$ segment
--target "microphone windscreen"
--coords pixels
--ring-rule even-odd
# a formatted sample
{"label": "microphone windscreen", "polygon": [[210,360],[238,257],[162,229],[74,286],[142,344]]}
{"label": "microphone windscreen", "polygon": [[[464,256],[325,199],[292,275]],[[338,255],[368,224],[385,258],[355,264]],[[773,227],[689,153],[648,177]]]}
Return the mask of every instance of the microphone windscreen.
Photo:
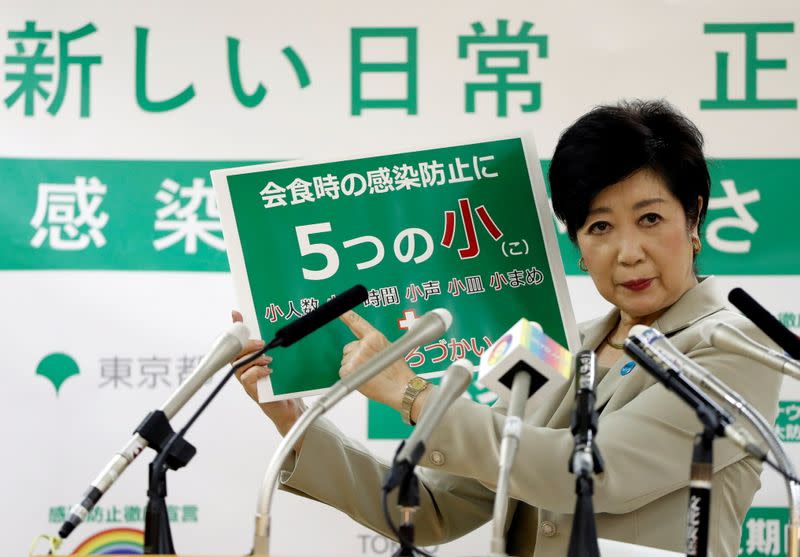
{"label": "microphone windscreen", "polygon": [[479,371],[479,383],[491,390],[506,402],[510,402],[514,375],[520,370],[528,372],[531,377],[529,396],[526,406],[526,411],[530,410],[536,405],[536,401],[547,397],[559,387],[571,379],[573,355],[567,350],[545,334],[539,324],[522,318],[504,334],[481,355]]}
{"label": "microphone windscreen", "polygon": [[295,320],[276,332],[275,337],[279,342],[280,346],[287,347],[306,336],[364,302],[368,296],[368,290],[362,285],[356,285],[321,305],[307,314]]}
{"label": "microphone windscreen", "polygon": [[250,333],[248,328],[241,322],[237,322],[226,332],[235,338],[241,344],[242,348],[250,337]]}
{"label": "microphone windscreen", "polygon": [[703,320],[703,323],[699,332],[703,341],[713,346],[714,344],[715,334],[718,330],[717,328],[723,322],[717,319],[712,318]]}
{"label": "microphone windscreen", "polygon": [[793,359],[800,359],[800,339],[782,324],[770,313],[741,288],[735,288],[729,293],[728,300],[771,339],[790,355]]}
{"label": "microphone windscreen", "polygon": [[650,327],[641,324],[637,324],[632,326],[629,332],[629,336],[638,336],[644,333],[650,329]]}
{"label": "microphone windscreen", "polygon": [[441,319],[444,324],[444,330],[447,331],[450,327],[452,325],[453,319],[451,312],[445,308],[437,308],[430,311]]}

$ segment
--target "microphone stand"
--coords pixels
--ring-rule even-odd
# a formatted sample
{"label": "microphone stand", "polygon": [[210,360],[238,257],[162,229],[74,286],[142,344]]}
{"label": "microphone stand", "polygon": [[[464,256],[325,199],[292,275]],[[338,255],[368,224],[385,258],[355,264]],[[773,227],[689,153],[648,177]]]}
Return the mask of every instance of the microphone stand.
{"label": "microphone stand", "polygon": [[[686,537],[687,557],[708,557],[708,547],[710,518],[709,514],[710,508],[713,466],[713,440],[717,437],[724,437],[724,429],[725,425],[720,414],[711,408],[699,403],[695,408],[695,414],[703,425],[703,431],[696,435],[690,470],[690,474]],[[681,383],[675,383],[672,389],[683,390],[689,397],[693,396],[692,392]]]}
{"label": "microphone stand", "polygon": [[[414,466],[404,467],[404,472],[398,486],[398,506],[401,512],[401,523],[398,528],[398,539],[399,547],[392,557],[416,557],[414,540],[415,532],[413,518],[420,505],[419,488],[419,482],[414,470]],[[395,462],[404,445],[405,440],[398,448],[395,458]]]}
{"label": "microphone stand", "polygon": [[726,436],[726,427],[733,421],[730,415],[717,405],[702,398],[697,387],[681,375],[663,370],[648,352],[653,348],[637,345],[642,340],[629,337],[625,342],[625,351],[630,355],[647,371],[674,393],[685,401],[694,411],[704,428],[703,432],[696,438],[690,473],[690,496],[688,501],[687,536],[687,556],[696,557],[708,557],[708,538],[711,489],[711,478],[713,470],[713,438]]}
{"label": "microphone stand", "polygon": [[750,424],[763,440],[776,460],[778,468],[783,471],[789,503],[789,513],[787,557],[797,557],[800,553],[800,484],[796,479],[795,467],[785,450],[783,445],[777,437],[771,423],[756,409],[749,404],[743,397],[714,375],[707,370],[681,355],[671,354],[684,361],[686,374],[701,387],[710,391],[728,403],[734,410]]}
{"label": "microphone stand", "polygon": [[435,309],[417,319],[408,333],[388,346],[359,368],[336,383],[323,395],[318,398],[296,421],[280,442],[271,458],[264,476],[257,505],[252,555],[265,556],[269,554],[271,520],[270,511],[279,480],[282,465],[292,453],[297,442],[301,440],[312,423],[360,385],[373,377],[416,347],[432,338],[437,338],[449,328],[452,318],[446,310]]}
{"label": "microphone stand", "polygon": [[[755,429],[777,461],[780,468],[786,471],[795,472],[795,467],[768,421],[739,394],[712,374],[690,366],[687,371],[692,373],[693,377],[701,387],[706,388],[724,400],[731,406]],[[798,557],[800,550],[800,483],[784,475],[789,503],[789,517],[787,553],[788,557]]]}
{"label": "microphone stand", "polygon": [[719,422],[717,418],[710,414],[706,414],[707,418],[703,421],[704,427],[703,432],[696,435],[692,456],[690,471],[689,493],[687,519],[687,537],[686,542],[687,556],[696,557],[706,557],[708,553],[708,535],[710,520],[710,507],[712,486],[713,464],[713,443]]}
{"label": "microphone stand", "polygon": [[577,497],[575,506],[573,524],[568,552],[568,556],[587,555],[600,555],[593,506],[593,477],[591,473],[581,473],[576,475],[576,483],[575,492]]}
{"label": "microphone stand", "polygon": [[[593,504],[594,475],[604,472],[604,464],[596,445],[583,444],[585,445],[576,445],[568,470],[576,475],[575,491],[576,499],[573,523],[567,557],[600,556]],[[591,431],[588,436],[591,440]]]}
{"label": "microphone stand", "polygon": [[[234,355],[239,352],[248,334],[246,327],[241,324],[234,324],[226,333],[216,339],[211,348],[199,362],[192,373],[179,386],[159,408],[160,415],[156,413],[148,414],[123,448],[114,455],[84,493],[83,500],[73,506],[58,532],[58,539],[65,540],[85,518],[98,502],[143,450],[152,442],[159,452],[161,444],[173,433],[168,424],[165,429],[159,422],[172,419],[193,396],[209,377],[225,366]],[[145,439],[148,434],[153,434],[153,439]]]}
{"label": "microphone stand", "polygon": [[[279,345],[281,341],[276,338],[261,350],[241,361],[234,364],[178,433],[173,433],[165,417],[157,422],[161,431],[171,435],[150,464],[147,495],[148,499],[145,515],[144,542],[144,553],[166,555],[175,554],[166,502],[167,488],[166,476],[169,469],[176,470],[186,465],[196,453],[196,449],[184,440],[187,431],[240,367],[256,359],[272,348]],[[144,423],[151,421],[149,415]],[[162,441],[167,437],[162,434]],[[159,414],[159,410],[151,414]]]}
{"label": "microphone stand", "polygon": [[196,453],[196,448],[184,440],[182,435],[178,435],[173,431],[165,414],[158,410],[148,415],[142,424],[137,430],[158,453],[149,466],[148,483],[148,502],[145,514],[144,554],[175,554],[165,499],[167,493],[166,480],[166,469],[176,470],[187,465]]}
{"label": "microphone stand", "polygon": [[147,491],[148,501],[145,512],[144,553],[164,555],[175,554],[168,513],[165,498],[167,494],[166,475],[167,467],[163,462],[158,463],[160,454],[149,464],[149,486]]}
{"label": "microphone stand", "polygon": [[[452,364],[446,371],[439,388],[427,403],[413,433],[409,438],[401,442],[394,456],[392,465],[386,474],[381,489],[381,504],[387,524],[399,543],[399,547],[393,557],[413,557],[417,555],[424,557],[431,557],[428,553],[417,547],[414,541],[415,532],[413,519],[420,505],[419,488],[419,481],[415,473],[415,468],[425,452],[425,443],[432,432],[452,404],[467,388],[473,378],[473,365],[469,360],[461,359]],[[398,489],[398,505],[401,515],[401,523],[399,527],[395,526],[388,507],[388,494],[396,488]]]}
{"label": "microphone stand", "polygon": [[490,555],[500,557],[507,557],[504,529],[509,507],[509,488],[511,468],[518,450],[522,426],[522,418],[524,414],[525,404],[531,395],[531,374],[523,369],[519,369],[515,374],[512,381],[510,400],[505,422],[500,452],[498,479],[493,511],[492,535],[490,547]]}
{"label": "microphone stand", "polygon": [[[571,533],[567,557],[600,557],[593,503],[594,475],[604,472],[604,463],[594,439],[598,430],[598,414],[595,406],[594,383],[595,355],[588,351],[582,351],[576,356],[575,377],[577,391],[575,409],[572,415],[570,430],[574,437],[574,448],[569,464],[569,472],[576,476],[575,492],[576,500]],[[588,385],[583,384],[588,381]]]}

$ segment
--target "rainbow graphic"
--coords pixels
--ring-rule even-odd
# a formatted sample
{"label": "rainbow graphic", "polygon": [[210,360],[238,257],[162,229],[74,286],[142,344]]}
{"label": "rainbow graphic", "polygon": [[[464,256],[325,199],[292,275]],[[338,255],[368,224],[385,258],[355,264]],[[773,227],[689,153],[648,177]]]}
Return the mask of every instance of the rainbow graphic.
{"label": "rainbow graphic", "polygon": [[488,358],[488,365],[492,366],[499,362],[502,358],[512,347],[513,335],[509,333],[507,333],[493,344],[491,353]]}
{"label": "rainbow graphic", "polygon": [[72,553],[74,555],[97,555],[120,554],[143,554],[144,534],[143,530],[128,528],[114,528],[98,532],[81,543]]}
{"label": "rainbow graphic", "polygon": [[524,341],[521,341],[532,354],[544,364],[555,370],[566,380],[571,379],[573,358],[571,353],[544,333],[540,326],[534,322],[528,322],[525,331]]}

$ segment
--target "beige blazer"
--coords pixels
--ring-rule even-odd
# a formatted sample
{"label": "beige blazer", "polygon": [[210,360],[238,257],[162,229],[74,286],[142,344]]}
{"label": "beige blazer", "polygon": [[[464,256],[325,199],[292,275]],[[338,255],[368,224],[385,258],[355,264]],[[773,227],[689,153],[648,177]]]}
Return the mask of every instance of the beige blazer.
{"label": "beige blazer", "polygon": [[[597,407],[600,411],[597,442],[605,461],[605,472],[595,478],[594,506],[599,537],[684,552],[689,469],[694,436],[702,429],[694,413],[675,395],[667,391],[639,366],[623,376],[619,371],[631,359],[623,355],[597,385]],[[415,519],[417,543],[431,546],[457,538],[491,520],[504,411],[459,398],[429,440],[420,468],[421,507]],[[544,557],[566,555],[571,530],[575,480],[566,467],[574,444],[569,428],[574,389],[568,384],[525,417],[519,451],[511,474],[509,519],[506,525],[509,555]],[[331,422],[321,418],[307,433],[300,454],[287,463],[281,476],[282,489],[331,505],[368,527],[390,537],[380,508],[380,488],[387,466],[355,442],[342,435]],[[666,335],[676,347],[741,394],[771,422],[776,416],[781,376],[750,360],[714,349],[701,337],[702,322],[709,317],[727,322],[761,343],[772,344],[749,320],[726,308],[711,276],[683,296],[652,325]],[[760,465],[725,439],[714,443],[714,468],[710,532],[712,554],[718,557],[737,556],[743,519],[760,484]],[[616,323],[619,311],[581,326],[582,348],[595,350]]]}

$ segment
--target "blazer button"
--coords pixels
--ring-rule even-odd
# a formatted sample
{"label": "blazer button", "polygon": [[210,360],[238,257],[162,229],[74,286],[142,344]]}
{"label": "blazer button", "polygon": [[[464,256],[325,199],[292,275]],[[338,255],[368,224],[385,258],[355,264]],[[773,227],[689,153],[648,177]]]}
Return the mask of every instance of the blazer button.
{"label": "blazer button", "polygon": [[435,450],[430,453],[429,458],[432,464],[438,466],[442,466],[445,462],[445,457],[443,453],[437,450]]}
{"label": "blazer button", "polygon": [[547,520],[540,523],[540,530],[542,534],[546,537],[554,537],[557,533],[557,526],[551,521]]}

